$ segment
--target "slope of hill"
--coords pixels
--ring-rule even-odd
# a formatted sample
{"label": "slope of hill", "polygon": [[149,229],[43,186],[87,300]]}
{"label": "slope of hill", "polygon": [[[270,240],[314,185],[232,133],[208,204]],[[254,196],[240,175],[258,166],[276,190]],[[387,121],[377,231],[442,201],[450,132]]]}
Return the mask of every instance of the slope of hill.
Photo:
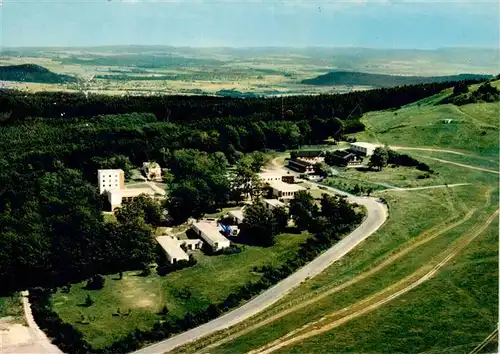
{"label": "slope of hill", "polygon": [[55,83],[69,83],[78,81],[74,77],[66,75],[56,74],[41,66],[33,64],[24,64],[20,65],[0,66],[0,81],[18,81],[25,82],[48,83],[54,84]]}
{"label": "slope of hill", "polygon": [[302,80],[301,84],[321,86],[350,85],[380,87],[390,87],[415,84],[435,82],[460,81],[465,80],[483,80],[490,79],[494,76],[488,75],[468,74],[464,74],[444,76],[433,76],[429,77],[419,76],[403,76],[376,74],[365,73],[361,72],[339,71],[335,71],[310,79]]}

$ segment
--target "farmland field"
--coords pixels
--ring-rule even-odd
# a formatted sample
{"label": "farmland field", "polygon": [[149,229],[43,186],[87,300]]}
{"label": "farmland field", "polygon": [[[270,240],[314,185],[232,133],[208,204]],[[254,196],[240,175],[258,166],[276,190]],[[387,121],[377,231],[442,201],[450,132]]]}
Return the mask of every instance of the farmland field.
{"label": "farmland field", "polygon": [[[287,48],[249,48],[239,49],[217,48],[179,48],[155,46],[123,47],[37,49],[25,48],[5,49],[0,59],[0,65],[37,64],[55,73],[75,76],[81,80],[76,84],[38,84],[26,82],[3,82],[2,86],[29,91],[82,91],[115,95],[189,94],[228,95],[232,96],[318,94],[323,93],[338,93],[369,89],[369,86],[349,85],[325,87],[299,84],[303,80],[337,70],[357,71],[397,75],[417,75],[430,76],[466,73],[497,74],[496,64],[490,60],[467,61],[462,53],[449,54],[445,51],[412,53],[384,51],[384,61],[377,50],[366,50],[325,48],[318,50]],[[432,63],[425,59],[429,56],[433,58]]]}

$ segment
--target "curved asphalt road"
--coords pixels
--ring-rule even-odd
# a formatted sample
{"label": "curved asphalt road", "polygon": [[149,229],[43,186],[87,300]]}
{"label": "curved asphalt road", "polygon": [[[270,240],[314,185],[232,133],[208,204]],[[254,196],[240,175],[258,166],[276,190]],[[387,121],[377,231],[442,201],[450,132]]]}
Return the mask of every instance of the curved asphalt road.
{"label": "curved asphalt road", "polygon": [[359,227],[324,253],[288,277],[243,305],[230,312],[207,323],[185,332],[137,351],[133,354],[158,354],[167,352],[175,348],[222,330],[241,322],[269,307],[307,279],[316,276],[355,247],[382,226],[388,216],[387,208],[381,203],[372,198],[364,197],[356,197],[329,187],[321,187],[327,193],[336,193],[346,195],[349,201],[363,205],[367,211],[367,217]]}

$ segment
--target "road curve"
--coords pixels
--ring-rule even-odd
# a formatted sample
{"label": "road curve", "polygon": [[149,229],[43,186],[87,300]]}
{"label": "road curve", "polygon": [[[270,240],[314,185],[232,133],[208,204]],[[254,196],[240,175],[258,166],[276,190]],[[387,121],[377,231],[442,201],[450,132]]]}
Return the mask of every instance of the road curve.
{"label": "road curve", "polygon": [[307,279],[316,276],[342,257],[371,235],[383,225],[389,215],[386,206],[373,198],[363,197],[358,197],[327,187],[321,187],[327,193],[337,192],[347,196],[349,201],[362,205],[366,208],[367,216],[363,222],[351,233],[315,259],[291,275],[243,305],[230,312],[207,323],[185,332],[134,352],[134,354],[158,354],[167,352],[173,349],[232,326],[253,316],[275,303],[280,299]]}

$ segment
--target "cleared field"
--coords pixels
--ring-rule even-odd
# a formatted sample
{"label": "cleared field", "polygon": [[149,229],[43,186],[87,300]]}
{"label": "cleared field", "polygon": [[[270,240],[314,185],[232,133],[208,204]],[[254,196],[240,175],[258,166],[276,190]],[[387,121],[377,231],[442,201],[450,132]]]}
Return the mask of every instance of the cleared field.
{"label": "cleared field", "polygon": [[[250,280],[258,280],[261,275],[252,271],[254,266],[271,265],[279,265],[286,261],[290,255],[297,251],[299,245],[310,236],[305,234],[284,234],[277,237],[275,246],[268,248],[255,247],[243,245],[243,251],[239,254],[214,256],[206,256],[200,252],[194,253],[198,263],[193,267],[174,272],[162,277],[154,273],[145,277],[141,276],[136,272],[125,272],[122,280],[118,280],[118,275],[108,275],[103,290],[94,291],[84,290],[85,282],[73,285],[69,293],[58,291],[53,297],[53,308],[63,320],[73,324],[82,331],[86,340],[95,348],[102,348],[125,336],[136,328],[147,330],[158,320],[162,318],[158,313],[165,304],[169,311],[167,318],[182,317],[194,310],[206,307],[210,304],[224,300],[230,293]],[[91,307],[83,307],[87,294],[91,296],[95,302]]]}

